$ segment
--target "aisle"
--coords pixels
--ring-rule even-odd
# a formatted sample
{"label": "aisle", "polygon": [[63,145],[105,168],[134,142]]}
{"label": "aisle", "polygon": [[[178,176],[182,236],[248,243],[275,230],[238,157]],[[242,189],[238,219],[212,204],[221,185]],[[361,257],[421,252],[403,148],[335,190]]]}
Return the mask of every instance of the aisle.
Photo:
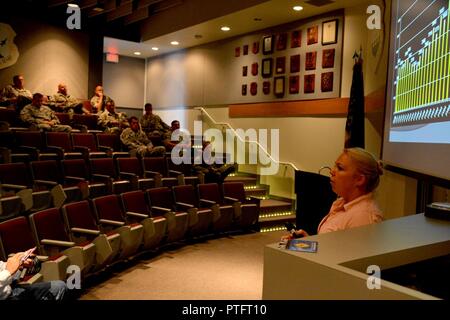
{"label": "aisle", "polygon": [[86,300],[95,300],[126,299],[139,300],[143,299],[172,300],[184,299],[203,300],[220,299],[235,300],[261,299],[263,270],[263,249],[265,245],[278,241],[285,232],[271,232],[269,233],[257,233],[231,236],[213,239],[172,249],[151,257],[143,258],[136,262],[125,266],[119,266],[111,276],[87,290],[81,299]]}

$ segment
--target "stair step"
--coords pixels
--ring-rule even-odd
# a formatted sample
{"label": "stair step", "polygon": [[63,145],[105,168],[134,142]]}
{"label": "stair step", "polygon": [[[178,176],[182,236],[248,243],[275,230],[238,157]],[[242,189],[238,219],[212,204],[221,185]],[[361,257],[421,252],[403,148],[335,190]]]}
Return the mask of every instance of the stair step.
{"label": "stair step", "polygon": [[292,205],[293,204],[289,202],[272,199],[265,199],[260,201],[260,210],[262,213],[275,212],[291,211],[293,210]]}
{"label": "stair step", "polygon": [[252,186],[256,185],[257,181],[257,179],[256,177],[248,176],[243,176],[237,175],[235,176],[229,176],[225,178],[225,182],[243,182],[245,186]]}

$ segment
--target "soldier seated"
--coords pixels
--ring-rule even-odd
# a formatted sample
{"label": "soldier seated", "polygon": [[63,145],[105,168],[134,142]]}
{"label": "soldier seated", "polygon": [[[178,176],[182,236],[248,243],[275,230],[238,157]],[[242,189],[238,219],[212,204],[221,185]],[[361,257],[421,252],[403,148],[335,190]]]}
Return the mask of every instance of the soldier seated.
{"label": "soldier seated", "polygon": [[98,125],[103,128],[106,133],[120,134],[123,130],[125,128],[129,127],[129,125],[126,114],[121,112],[115,112],[115,103],[112,99],[106,102],[105,109],[98,117]]}
{"label": "soldier seated", "polygon": [[61,82],[58,86],[58,92],[52,97],[50,101],[50,105],[55,111],[68,113],[71,117],[74,113],[81,114],[89,114],[90,112],[84,108],[82,102],[68,94],[66,85]]}
{"label": "soldier seated", "polygon": [[72,130],[71,126],[65,125],[61,125],[58,118],[52,110],[48,107],[44,105],[44,96],[40,93],[35,93],[33,96],[32,103],[28,105],[23,108],[20,114],[21,120],[28,124],[32,127],[36,127],[38,129],[49,131],[58,131],[69,132]]}
{"label": "soldier seated", "polygon": [[124,130],[123,131],[120,137],[121,140],[124,145],[127,146],[131,154],[142,157],[151,156],[163,156],[165,153],[165,148],[161,146],[154,147],[150,141],[147,136],[140,127],[138,119],[133,116],[130,119],[130,127]]}

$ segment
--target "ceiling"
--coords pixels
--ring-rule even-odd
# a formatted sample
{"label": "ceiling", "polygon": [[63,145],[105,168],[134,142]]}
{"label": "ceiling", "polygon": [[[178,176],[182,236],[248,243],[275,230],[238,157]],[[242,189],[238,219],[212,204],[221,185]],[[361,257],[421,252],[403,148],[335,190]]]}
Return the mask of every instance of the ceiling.
{"label": "ceiling", "polygon": [[[239,10],[202,22],[182,27],[178,30],[165,33],[164,28],[170,29],[171,20],[177,19],[177,9],[173,8],[172,12],[167,11],[161,19],[165,19],[167,26],[161,23],[158,27],[161,34],[138,42],[127,41],[111,37],[105,37],[104,46],[104,52],[117,53],[124,56],[146,58],[168,53],[183,49],[200,45],[253,32],[259,30],[302,19],[343,8],[360,5],[353,0],[337,0],[333,1],[321,0],[306,1],[292,0],[270,0]],[[298,12],[291,9],[296,5],[303,6],[303,10]],[[232,29],[226,33],[219,29],[223,26],[228,26]],[[179,42],[178,46],[171,45],[170,42],[175,40]],[[317,6],[311,3],[324,3],[323,5]],[[153,51],[151,47],[157,47],[159,51]],[[135,55],[134,52],[141,52],[139,56]],[[183,10],[182,5],[178,9]]]}
{"label": "ceiling", "polygon": [[[116,53],[120,55],[133,57],[146,58],[245,34],[339,9],[362,4],[353,0],[45,0],[15,0],[2,3],[2,6],[11,6],[10,10],[4,9],[2,13],[15,12],[35,18],[45,19],[48,23],[66,27],[66,22],[69,16],[67,12],[69,4],[76,4],[80,8],[81,16],[82,31],[104,36],[104,52]],[[303,11],[295,11],[291,8],[297,5],[303,6]],[[232,29],[226,33],[219,29],[223,26],[228,26]],[[175,40],[179,42],[179,46],[174,46],[169,43]],[[159,51],[154,51],[151,47],[157,47]],[[140,52],[139,57],[133,52]]]}

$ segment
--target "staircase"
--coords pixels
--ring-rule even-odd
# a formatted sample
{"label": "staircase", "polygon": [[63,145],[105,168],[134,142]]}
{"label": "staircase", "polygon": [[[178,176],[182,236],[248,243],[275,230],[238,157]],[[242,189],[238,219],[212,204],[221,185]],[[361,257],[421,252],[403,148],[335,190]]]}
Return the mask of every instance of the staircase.
{"label": "staircase", "polygon": [[247,197],[255,197],[261,199],[260,205],[259,226],[260,232],[269,232],[282,230],[286,230],[284,223],[287,222],[291,222],[295,223],[296,219],[295,208],[293,200],[270,196],[269,186],[259,184],[258,180],[258,176],[246,173],[241,173],[239,172],[228,176],[225,180],[225,182],[243,182]]}

